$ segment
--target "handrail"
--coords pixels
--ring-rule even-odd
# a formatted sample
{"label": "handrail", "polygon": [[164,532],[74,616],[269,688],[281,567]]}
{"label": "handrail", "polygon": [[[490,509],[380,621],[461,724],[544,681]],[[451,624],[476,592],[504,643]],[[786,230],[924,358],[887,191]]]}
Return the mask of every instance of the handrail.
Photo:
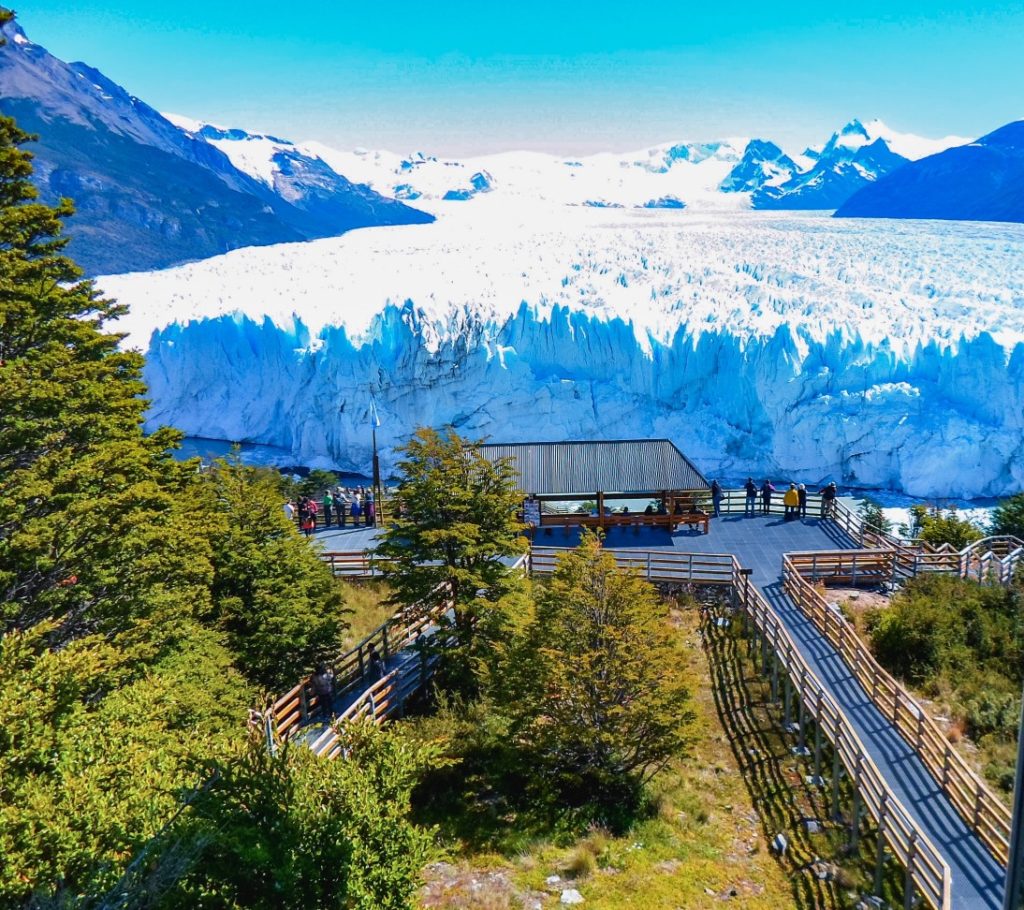
{"label": "handrail", "polygon": [[907,691],[880,664],[841,612],[830,607],[806,578],[809,573],[814,581],[825,577],[816,570],[828,560],[849,566],[854,565],[857,558],[873,552],[861,550],[783,555],[783,585],[791,598],[843,658],[878,709],[894,724],[921,759],[971,830],[975,832],[995,859],[1005,865],[1008,861],[1011,826],[1011,812],[988,787],[947,740],[935,723]]}
{"label": "handrail", "polygon": [[823,733],[833,744],[854,785],[858,788],[862,802],[874,818],[893,853],[905,867],[909,878],[920,893],[935,910],[951,910],[951,874],[948,864],[891,790],[840,707],[833,701],[799,651],[782,622],[757,589],[753,587],[736,562],[736,578],[734,585],[740,604],[772,647],[782,666],[789,675],[804,705],[813,706],[814,716]]}
{"label": "handrail", "polygon": [[[613,554],[618,568],[638,570],[646,580],[667,582],[732,585],[733,567],[733,557],[729,554],[684,553],[664,550],[633,550],[607,549],[603,552]],[[551,574],[556,569],[559,556],[567,553],[566,548],[532,547],[530,556],[531,572],[537,575]]]}
{"label": "handrail", "polygon": [[[343,653],[333,662],[336,698],[348,694],[365,679],[368,668],[368,653],[371,647],[377,650],[384,661],[406,649],[415,642],[451,608],[450,602],[446,599],[435,605],[417,604],[401,609],[362,639],[356,646]],[[275,701],[267,713],[276,738],[283,741],[295,737],[310,717],[322,712],[323,706],[312,685],[311,676],[306,676],[291,689]]]}

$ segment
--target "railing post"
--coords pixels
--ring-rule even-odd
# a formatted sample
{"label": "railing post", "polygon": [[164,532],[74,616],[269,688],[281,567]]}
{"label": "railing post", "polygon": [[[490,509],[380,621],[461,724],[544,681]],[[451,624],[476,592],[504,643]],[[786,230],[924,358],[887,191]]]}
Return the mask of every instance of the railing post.
{"label": "railing post", "polygon": [[841,771],[839,746],[837,734],[837,740],[833,745],[832,776],[832,788],[831,815],[833,819],[838,819],[840,815],[840,784],[839,779]]}
{"label": "railing post", "polygon": [[649,582],[651,579],[651,567],[652,555],[649,551],[646,556],[646,578]]}
{"label": "railing post", "polygon": [[801,672],[801,680],[799,701],[798,722],[799,727],[798,736],[798,749],[801,755],[806,754],[806,699],[805,695],[806,683],[803,672]]}
{"label": "railing post", "polygon": [[821,702],[822,694],[820,688],[817,692],[816,704],[815,731],[815,742],[814,773],[817,784],[821,782],[822,737],[821,710]]}
{"label": "railing post", "polygon": [[276,744],[274,732],[274,725],[273,710],[271,709],[264,712],[264,733],[268,754],[272,756],[276,755]]}
{"label": "railing post", "polygon": [[914,883],[913,874],[916,858],[917,834],[916,830],[912,830],[910,836],[910,842],[908,848],[908,853],[905,878],[904,905],[904,910],[913,910],[914,902]]}
{"label": "railing post", "polygon": [[388,625],[384,624],[382,631],[382,646],[383,652],[382,657],[385,661],[389,659],[390,655],[389,642]]}
{"label": "railing post", "polygon": [[861,803],[860,793],[862,756],[858,753],[856,758],[853,782],[853,799],[850,848],[854,851],[857,847],[859,838]]}
{"label": "railing post", "polygon": [[308,694],[307,696],[306,685],[303,680],[300,684],[300,717],[303,723],[307,720],[309,713]]}
{"label": "railing post", "polygon": [[779,663],[777,653],[773,648],[772,657],[771,694],[771,699],[773,704],[778,702],[779,690]]}
{"label": "railing post", "polygon": [[887,807],[888,794],[883,791],[879,816],[878,835],[877,854],[874,881],[873,895],[882,897],[882,891],[885,855],[885,826],[887,815]]}
{"label": "railing post", "polygon": [[784,728],[788,728],[791,722],[792,690],[792,683],[788,674],[784,678],[784,711],[783,724]]}

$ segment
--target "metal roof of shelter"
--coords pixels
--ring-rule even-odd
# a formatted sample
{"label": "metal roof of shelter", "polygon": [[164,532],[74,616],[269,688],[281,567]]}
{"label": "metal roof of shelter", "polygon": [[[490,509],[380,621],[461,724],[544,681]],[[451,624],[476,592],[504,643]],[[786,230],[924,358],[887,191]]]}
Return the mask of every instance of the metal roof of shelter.
{"label": "metal roof of shelter", "polygon": [[508,457],[518,474],[518,487],[524,494],[543,495],[563,494],[572,495],[603,493],[640,493],[708,489],[709,483],[691,461],[668,439],[543,442],[527,443],[494,443],[481,446],[481,453],[492,462]]}

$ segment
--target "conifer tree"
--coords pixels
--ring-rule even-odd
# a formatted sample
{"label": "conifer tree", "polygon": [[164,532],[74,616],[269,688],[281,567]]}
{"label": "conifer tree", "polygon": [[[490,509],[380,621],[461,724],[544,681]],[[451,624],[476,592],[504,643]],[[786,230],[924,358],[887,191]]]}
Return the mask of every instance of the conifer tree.
{"label": "conifer tree", "polygon": [[450,427],[444,433],[421,427],[400,451],[405,455],[398,465],[402,478],[398,493],[398,514],[386,532],[378,553],[390,560],[385,569],[397,606],[420,604],[428,608],[451,598],[454,615],[452,625],[457,647],[445,651],[450,664],[472,657],[477,630],[490,631],[490,623],[502,615],[494,606],[518,587],[519,577],[507,569],[510,562],[524,553],[527,544],[515,515],[522,502],[515,483],[514,470],[508,462],[493,463],[480,452],[480,443],[465,440]]}
{"label": "conifer tree", "polygon": [[653,586],[632,572],[618,570],[614,557],[602,549],[598,536],[587,533],[578,548],[563,555],[548,585],[538,589],[536,612],[519,645],[511,650],[508,671],[511,697],[505,700],[519,739],[540,755],[543,764],[561,786],[573,789],[598,802],[625,804],[671,757],[683,755],[688,743],[689,693],[681,673],[679,647],[668,624],[667,611]]}

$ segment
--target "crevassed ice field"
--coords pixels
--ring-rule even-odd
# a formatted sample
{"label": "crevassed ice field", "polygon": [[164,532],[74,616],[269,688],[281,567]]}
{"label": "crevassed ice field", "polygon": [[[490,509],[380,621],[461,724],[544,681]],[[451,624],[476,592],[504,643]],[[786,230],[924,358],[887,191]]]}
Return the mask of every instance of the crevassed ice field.
{"label": "crevassed ice field", "polygon": [[370,458],[364,425],[372,395],[382,416],[381,440],[396,441],[414,424],[452,422],[467,434],[504,439],[670,436],[711,469],[772,472],[813,482],[824,476],[926,496],[983,496],[1011,492],[1024,484],[1021,432],[1024,415],[1024,226],[1003,224],[832,219],[823,214],[711,213],[573,208],[545,208],[480,198],[429,225],[361,230],[323,241],[246,249],[165,271],[102,278],[101,287],[132,307],[121,328],[147,353],[153,424],[174,423],[192,435],[282,445],[308,463],[364,470]]}

